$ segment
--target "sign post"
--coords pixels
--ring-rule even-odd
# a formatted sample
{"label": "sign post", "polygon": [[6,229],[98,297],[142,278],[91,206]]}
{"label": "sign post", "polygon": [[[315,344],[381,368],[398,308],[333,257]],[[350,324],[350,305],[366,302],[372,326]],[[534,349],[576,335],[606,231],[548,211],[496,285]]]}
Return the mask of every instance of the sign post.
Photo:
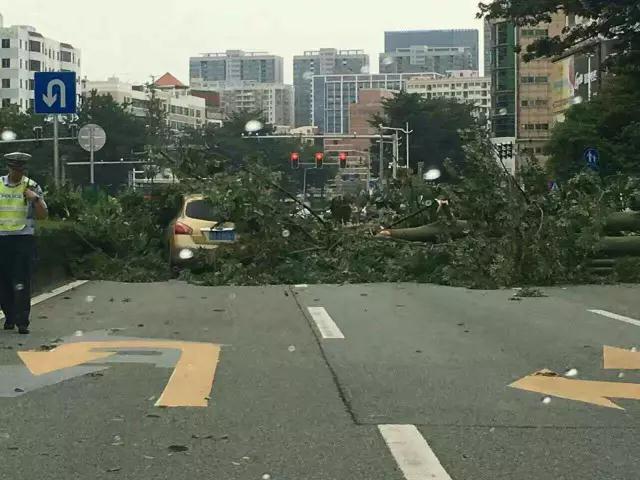
{"label": "sign post", "polygon": [[42,114],[53,115],[54,143],[53,153],[54,159],[54,182],[57,187],[60,182],[59,145],[59,124],[58,115],[63,114],[72,114],[76,113],[77,104],[76,99],[76,72],[36,72],[34,75],[34,92],[35,114]]}
{"label": "sign post", "polygon": [[91,185],[95,185],[95,167],[94,154],[103,148],[106,143],[106,133],[103,128],[95,124],[87,124],[80,129],[78,137],[78,141],[81,147],[90,153],[90,181]]}

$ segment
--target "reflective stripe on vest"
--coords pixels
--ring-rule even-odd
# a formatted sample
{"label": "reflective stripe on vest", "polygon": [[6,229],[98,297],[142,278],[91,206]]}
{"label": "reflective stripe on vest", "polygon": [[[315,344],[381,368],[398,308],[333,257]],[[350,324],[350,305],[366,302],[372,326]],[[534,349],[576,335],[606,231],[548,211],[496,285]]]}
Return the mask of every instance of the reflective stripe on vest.
{"label": "reflective stripe on vest", "polygon": [[0,180],[0,231],[18,231],[22,230],[30,223],[28,220],[28,206],[25,200],[24,195],[27,185],[28,179],[24,178],[20,184],[15,186],[7,186]]}

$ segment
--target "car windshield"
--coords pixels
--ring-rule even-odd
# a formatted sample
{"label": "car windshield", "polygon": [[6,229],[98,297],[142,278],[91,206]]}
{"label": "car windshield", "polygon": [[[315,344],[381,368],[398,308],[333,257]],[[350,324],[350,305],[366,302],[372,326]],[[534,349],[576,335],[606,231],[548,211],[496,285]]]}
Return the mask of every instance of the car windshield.
{"label": "car windshield", "polygon": [[185,211],[186,216],[193,219],[207,221],[218,221],[221,219],[220,214],[208,200],[192,200],[187,203]]}

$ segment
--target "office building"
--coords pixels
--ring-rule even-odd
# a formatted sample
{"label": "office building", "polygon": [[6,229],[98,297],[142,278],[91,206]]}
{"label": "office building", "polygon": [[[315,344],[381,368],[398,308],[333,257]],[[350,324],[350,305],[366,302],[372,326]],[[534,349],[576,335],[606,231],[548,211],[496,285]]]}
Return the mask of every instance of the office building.
{"label": "office building", "polygon": [[415,46],[442,47],[467,47],[471,50],[472,63],[469,69],[474,70],[479,70],[479,34],[478,30],[472,29],[460,29],[458,30],[428,30],[406,31],[395,31],[385,32],[385,53],[391,53],[395,52],[399,49],[408,49]]}
{"label": "office building", "polygon": [[[379,130],[375,125],[371,125],[372,118],[377,115],[383,115],[384,112],[383,105],[384,100],[389,99],[393,97],[393,91],[380,89],[368,89],[364,88],[359,90],[358,95],[358,101],[349,105],[349,124],[351,133],[356,133],[360,135],[370,135],[379,134]],[[372,141],[365,139],[349,139],[348,143],[350,144],[352,149],[360,152],[369,150]]]}
{"label": "office building", "polygon": [[489,119],[491,108],[490,94],[491,88],[491,81],[490,77],[480,77],[476,71],[450,71],[446,78],[438,78],[434,79],[424,78],[413,78],[408,81],[406,91],[409,93],[415,93],[423,96],[428,99],[441,98],[450,99],[470,104],[474,106],[478,116],[485,119]]}
{"label": "office building", "polygon": [[[554,59],[554,63],[552,71],[552,109],[555,123],[564,121],[566,112],[572,105],[589,101],[598,94],[605,80],[602,64],[611,53],[613,42],[602,39],[597,39],[580,44],[569,50],[559,57]],[[571,28],[585,20],[573,16],[566,16],[566,25]]]}
{"label": "office building", "polygon": [[221,108],[226,117],[236,112],[262,112],[267,122],[276,127],[294,126],[294,94],[292,85],[276,84],[269,84],[254,82],[244,82],[240,85],[229,85],[219,91]]}
{"label": "office building", "polygon": [[34,72],[72,71],[77,73],[78,91],[80,91],[81,51],[67,43],[62,42],[44,36],[33,27],[24,25],[4,26],[2,17],[0,14],[0,107],[7,107],[11,105],[18,105],[21,110],[25,111],[34,107]]}
{"label": "office building", "polygon": [[351,74],[369,73],[369,57],[361,50],[339,50],[331,48],[325,48],[315,51],[305,51],[303,55],[294,56],[293,65],[295,96],[295,126],[306,126],[311,125],[312,117],[312,80],[314,75]]}
{"label": "office building", "polygon": [[516,54],[516,44],[521,47],[522,52],[526,52],[527,46],[539,37],[560,35],[565,25],[566,16],[562,14],[555,14],[550,23],[539,24],[534,26],[516,27],[508,21],[492,20],[487,25],[490,30],[490,50],[492,89],[491,93],[492,105],[492,136],[499,139],[506,139],[517,142],[517,153],[532,153],[543,158],[544,146],[549,138],[551,128],[554,122],[552,86],[553,62],[546,58],[525,62],[520,54]]}
{"label": "office building", "polygon": [[349,111],[350,105],[359,101],[359,92],[363,89],[379,89],[391,91],[397,91],[404,90],[409,79],[415,77],[438,78],[443,76],[433,72],[425,72],[421,73],[401,74],[371,74],[349,75],[319,75],[313,77],[312,103],[313,107],[313,113],[312,124],[318,127],[321,133],[327,133],[344,134],[353,132],[349,123]]}
{"label": "office building", "polygon": [[190,57],[190,86],[199,89],[216,89],[227,83],[237,83],[245,81],[270,84],[283,82],[283,58],[263,52],[247,52],[240,50],[229,50],[221,53],[207,53],[197,57]]}
{"label": "office building", "polygon": [[405,48],[399,48],[392,52],[388,52],[380,54],[379,61],[379,69],[380,73],[400,73],[423,72],[434,72],[442,74],[450,70],[473,70],[477,68],[477,61],[474,61],[472,48],[467,46],[447,46],[443,47],[421,46],[413,46]]}
{"label": "office building", "polygon": [[[203,126],[206,121],[206,104],[205,99],[191,95],[189,87],[184,85],[171,74],[167,73],[161,77],[154,83],[155,95],[160,100],[162,107],[167,114],[167,122],[169,127],[176,130],[189,127],[196,128]],[[148,106],[152,93],[150,88],[144,85],[135,85],[121,81],[116,76],[103,81],[83,81],[83,93],[88,96],[94,91],[99,95],[109,95],[117,102],[126,106],[133,115],[144,118],[148,113]]]}

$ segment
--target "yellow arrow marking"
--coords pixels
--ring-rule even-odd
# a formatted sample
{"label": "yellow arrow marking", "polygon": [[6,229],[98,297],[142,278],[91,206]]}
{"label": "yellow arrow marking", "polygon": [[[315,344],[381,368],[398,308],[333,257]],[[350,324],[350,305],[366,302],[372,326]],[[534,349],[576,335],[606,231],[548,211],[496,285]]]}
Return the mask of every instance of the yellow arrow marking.
{"label": "yellow arrow marking", "polygon": [[41,375],[99,360],[115,355],[119,349],[170,349],[181,350],[181,356],[156,406],[169,407],[207,407],[220,354],[220,347],[214,344],[158,340],[127,340],[126,341],[86,342],[65,344],[47,352],[26,351],[17,353],[33,375]]}
{"label": "yellow arrow marking", "polygon": [[640,400],[640,384],[577,380],[573,380],[562,377],[547,370],[543,370],[513,383],[510,387],[537,393],[596,405],[609,408],[624,410],[623,408],[612,402],[609,398]]}
{"label": "yellow arrow marking", "polygon": [[604,367],[605,369],[628,370],[640,370],[640,352],[635,352],[619,348],[607,346],[604,346],[603,351]]}

